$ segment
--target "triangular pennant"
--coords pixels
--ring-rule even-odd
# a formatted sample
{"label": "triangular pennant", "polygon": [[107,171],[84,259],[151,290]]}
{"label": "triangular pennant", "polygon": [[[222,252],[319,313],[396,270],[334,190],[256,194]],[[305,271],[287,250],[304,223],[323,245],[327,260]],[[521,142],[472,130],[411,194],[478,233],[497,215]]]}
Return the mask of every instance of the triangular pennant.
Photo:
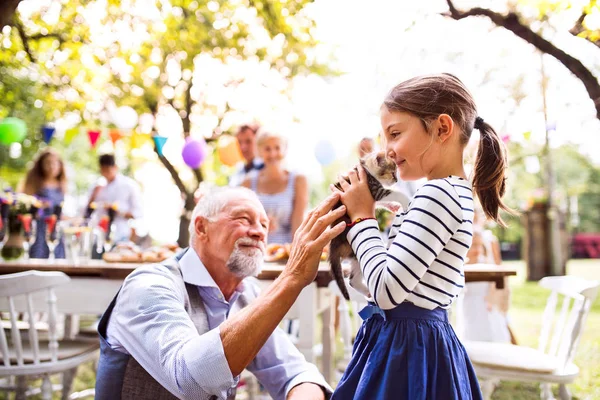
{"label": "triangular pennant", "polygon": [[54,127],[48,126],[43,126],[42,130],[43,138],[44,141],[47,145],[50,142],[55,132],[56,131]]}
{"label": "triangular pennant", "polygon": [[130,143],[131,149],[136,149],[140,148],[147,142],[153,143],[150,135],[136,132],[132,132],[130,139]]}
{"label": "triangular pennant", "polygon": [[95,148],[97,142],[101,133],[100,131],[96,131],[90,130],[88,133],[89,140],[92,148]]}
{"label": "triangular pennant", "polygon": [[65,144],[70,144],[74,137],[78,135],[80,130],[78,127],[74,127],[65,131],[64,140]]}
{"label": "triangular pennant", "polygon": [[153,139],[156,147],[156,151],[159,156],[163,156],[163,147],[166,141],[167,141],[167,137],[156,135],[157,136],[153,136]]}
{"label": "triangular pennant", "polygon": [[117,129],[112,129],[109,133],[110,139],[114,146],[116,142],[122,138],[122,136],[121,132]]}

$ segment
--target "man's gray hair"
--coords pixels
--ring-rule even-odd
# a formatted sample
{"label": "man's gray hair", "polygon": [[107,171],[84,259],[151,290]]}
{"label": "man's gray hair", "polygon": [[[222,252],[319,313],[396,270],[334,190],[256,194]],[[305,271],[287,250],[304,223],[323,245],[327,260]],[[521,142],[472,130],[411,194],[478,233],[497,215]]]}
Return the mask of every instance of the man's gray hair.
{"label": "man's gray hair", "polygon": [[201,193],[200,197],[193,211],[189,227],[190,243],[195,239],[195,221],[198,217],[202,217],[210,221],[214,220],[217,215],[230,201],[238,198],[242,195],[246,195],[259,201],[255,193],[250,189],[243,187],[215,187],[207,189],[204,193]]}

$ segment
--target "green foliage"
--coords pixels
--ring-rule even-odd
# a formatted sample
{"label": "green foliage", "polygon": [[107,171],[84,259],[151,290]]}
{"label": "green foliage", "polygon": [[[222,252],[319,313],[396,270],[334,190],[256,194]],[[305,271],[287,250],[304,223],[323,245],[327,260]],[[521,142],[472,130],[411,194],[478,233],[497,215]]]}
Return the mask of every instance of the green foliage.
{"label": "green foliage", "polygon": [[[99,129],[112,127],[110,114],[115,106],[130,105],[140,114],[148,112],[155,115],[163,108],[175,110],[181,117],[184,135],[189,135],[194,129],[194,116],[216,117],[215,136],[231,129],[231,123],[223,123],[228,112],[235,112],[235,105],[229,102],[231,89],[223,102],[215,102],[206,86],[197,82],[198,75],[209,82],[213,77],[204,74],[222,74],[227,65],[249,61],[260,64],[285,80],[299,74],[315,73],[326,74],[332,72],[324,65],[318,63],[312,48],[317,44],[310,33],[315,24],[303,10],[309,0],[283,1],[238,1],[174,0],[150,3],[137,1],[125,3],[76,0],[72,1],[52,0],[37,9],[30,0],[14,17],[15,23],[0,33],[0,68],[3,78],[0,87],[0,116],[13,115],[25,119],[29,127],[30,136],[23,146],[23,156],[18,159],[9,159],[7,148],[0,148],[0,176],[13,184],[21,179],[27,161],[32,159],[41,146],[40,126],[45,122],[69,115],[85,127]],[[74,166],[77,188],[85,187],[90,173],[95,170],[95,156],[89,149],[87,138],[78,138],[68,146],[62,146],[58,136],[51,145],[58,147]],[[210,164],[218,168],[214,171],[207,170],[206,164],[202,172],[217,184],[224,184],[229,169],[213,159]],[[215,61],[216,71],[202,71],[197,68],[199,56]],[[243,75],[233,77],[223,85],[233,89],[247,78]],[[190,193],[197,184],[198,174],[194,182],[184,181]],[[272,90],[285,92],[287,88],[278,86]],[[132,166],[139,164],[131,158],[128,164]],[[55,21],[48,14],[58,15]]]}
{"label": "green foliage", "polygon": [[[586,232],[600,232],[600,166],[595,165],[574,145],[568,144],[552,150],[551,157],[556,176],[556,187],[553,199],[561,208],[566,209],[569,199],[578,198],[578,211],[580,222],[579,227],[568,226],[570,231],[575,229]],[[508,206],[517,211],[524,211],[529,207],[536,189],[546,187],[546,159],[541,146],[530,142],[523,144],[512,141],[509,145],[510,166],[508,170],[507,191],[504,199]],[[495,232],[501,241],[518,242],[523,237],[524,231],[519,215],[513,216],[502,214],[508,228],[495,228]],[[539,158],[540,171],[534,174],[528,173],[525,167],[525,159],[532,156]]]}

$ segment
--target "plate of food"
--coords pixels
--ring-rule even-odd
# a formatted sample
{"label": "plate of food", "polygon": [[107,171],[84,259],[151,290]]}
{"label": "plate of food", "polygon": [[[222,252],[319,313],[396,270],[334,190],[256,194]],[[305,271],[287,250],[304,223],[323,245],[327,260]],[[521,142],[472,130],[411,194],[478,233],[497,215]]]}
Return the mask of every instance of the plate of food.
{"label": "plate of food", "polygon": [[134,263],[156,263],[161,262],[168,258],[173,256],[181,248],[176,244],[170,244],[158,246],[154,246],[147,249],[141,249],[136,245],[131,242],[118,243],[112,250],[103,254],[103,260],[107,262]]}
{"label": "plate of food", "polygon": [[[267,245],[265,258],[265,262],[273,262],[282,264],[286,264],[289,258],[291,250],[291,246],[290,242],[285,244],[271,244]],[[321,261],[325,261],[328,257],[329,248],[327,245],[323,250],[321,256]]]}

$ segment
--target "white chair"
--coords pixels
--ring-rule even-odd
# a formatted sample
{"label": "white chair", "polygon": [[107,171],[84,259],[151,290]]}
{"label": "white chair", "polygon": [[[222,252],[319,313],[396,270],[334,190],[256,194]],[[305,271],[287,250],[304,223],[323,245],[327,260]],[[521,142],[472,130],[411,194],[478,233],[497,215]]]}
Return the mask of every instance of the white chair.
{"label": "white chair", "polygon": [[[63,373],[63,384],[55,389],[62,389],[62,399],[68,399],[76,369],[80,364],[93,359],[99,347],[99,342],[58,339],[56,298],[53,288],[69,282],[70,278],[61,272],[28,271],[24,272],[0,276],[0,311],[8,311],[10,327],[6,330],[11,332],[8,339],[4,328],[0,329],[0,378],[9,379],[9,385],[0,389],[6,391],[17,391],[17,400],[40,391],[35,389],[29,390],[26,384],[26,377],[42,377],[41,393],[44,400],[52,398],[53,388],[48,377],[52,374]],[[49,339],[40,341],[34,314],[43,310],[48,313],[47,329],[43,334]],[[18,313],[26,313],[29,319],[25,330],[21,330],[23,324],[18,321]],[[45,305],[39,302],[39,292],[46,292]],[[16,377],[16,386],[13,378]]]}
{"label": "white chair", "polygon": [[[570,399],[571,397],[566,385],[572,383],[579,374],[579,369],[573,362],[576,351],[590,307],[598,293],[600,283],[571,276],[545,277],[538,283],[543,287],[551,290],[543,316],[543,324],[537,349],[509,344],[501,343],[467,341],[463,343],[479,377],[485,399],[490,399],[494,388],[494,382],[501,380],[532,382],[541,382],[541,399],[554,399],[551,389],[551,384],[559,384],[559,395],[561,399]],[[560,313],[556,313],[560,296],[562,299]]]}

